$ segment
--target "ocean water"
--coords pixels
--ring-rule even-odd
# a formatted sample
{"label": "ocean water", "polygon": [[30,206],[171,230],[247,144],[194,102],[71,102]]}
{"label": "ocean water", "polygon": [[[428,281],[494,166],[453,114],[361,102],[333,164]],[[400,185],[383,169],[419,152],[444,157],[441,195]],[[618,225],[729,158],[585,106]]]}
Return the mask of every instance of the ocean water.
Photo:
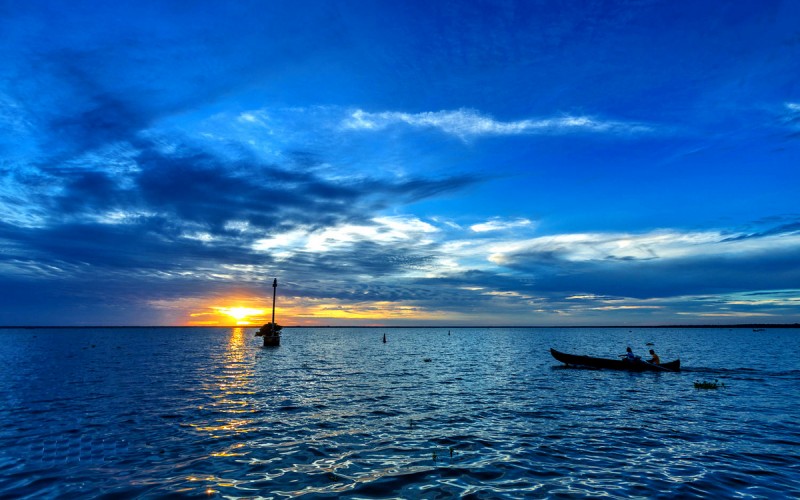
{"label": "ocean water", "polygon": [[[0,498],[158,498],[162,497],[235,498],[573,498],[577,497],[644,498],[800,498],[800,330],[693,329],[449,329],[285,329],[281,348],[262,348],[252,328],[135,328],[127,329],[0,329]],[[643,356],[650,341],[664,362],[680,357],[683,373],[631,373],[562,367],[548,352],[550,346],[565,352],[613,357],[630,345]],[[717,389],[696,389],[694,381],[715,381],[725,385]]]}

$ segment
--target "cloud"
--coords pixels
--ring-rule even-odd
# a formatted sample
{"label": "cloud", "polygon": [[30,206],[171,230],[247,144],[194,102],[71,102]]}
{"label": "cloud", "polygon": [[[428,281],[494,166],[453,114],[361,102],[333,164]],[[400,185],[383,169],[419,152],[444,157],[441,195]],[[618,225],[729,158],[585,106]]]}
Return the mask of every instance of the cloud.
{"label": "cloud", "polygon": [[528,227],[532,225],[531,221],[524,218],[520,218],[508,220],[504,220],[499,218],[495,218],[485,222],[471,225],[470,228],[473,232],[480,233],[504,230],[522,227]]}
{"label": "cloud", "polygon": [[430,197],[475,183],[477,179],[463,176],[438,179],[413,178],[383,180],[367,178],[330,180],[311,173],[294,171],[255,162],[230,161],[203,151],[185,147],[169,152],[152,146],[144,149],[134,158],[136,168],[122,176],[103,170],[102,164],[76,171],[51,171],[46,174],[50,183],[57,186],[58,196],[35,198],[35,184],[28,187],[34,192],[28,205],[43,207],[44,216],[34,228],[8,222],[0,236],[50,259],[69,261],[78,260],[95,265],[140,265],[150,257],[157,263],[162,255],[184,256],[184,264],[198,254],[223,260],[250,263],[255,242],[300,230],[317,235],[316,246],[324,246],[326,241],[363,240],[370,239],[379,242],[434,230],[423,221],[371,215],[387,207]]}
{"label": "cloud", "polygon": [[258,250],[288,251],[295,250],[314,252],[326,252],[358,242],[368,241],[383,245],[394,245],[402,242],[417,241],[424,241],[426,235],[439,231],[433,226],[415,217],[375,217],[366,223],[358,224],[345,224],[329,227],[316,231],[293,230],[285,234],[278,234],[268,239],[257,241],[254,246]]}
{"label": "cloud", "polygon": [[[63,304],[94,304],[99,323],[133,322],[136,316],[121,315],[108,297],[141,312],[156,301],[245,289],[258,293],[265,277],[280,267],[309,285],[302,290],[315,294],[337,295],[342,282],[314,288],[317,277],[392,276],[429,267],[433,257],[413,238],[436,230],[419,219],[380,216],[383,210],[453,192],[482,182],[480,175],[387,174],[375,168],[361,174],[331,155],[329,142],[306,141],[341,118],[341,108],[295,109],[285,117],[288,123],[271,123],[265,113],[242,113],[236,122],[252,127],[274,126],[279,137],[269,161],[248,145],[259,136],[203,133],[203,106],[250,83],[263,70],[234,71],[254,61],[244,56],[229,58],[208,77],[200,64],[178,64],[194,44],[182,44],[179,48],[150,52],[146,42],[95,44],[90,33],[86,44],[45,43],[37,38],[23,49],[38,68],[28,72],[29,61],[17,60],[20,70],[15,87],[0,89],[0,121],[12,131],[14,140],[3,140],[0,147],[13,153],[0,168],[0,250],[1,289],[27,290],[28,308],[40,303],[34,290]],[[306,234],[308,248],[287,259],[286,251],[258,247],[260,242],[291,234]],[[307,129],[290,120],[298,118],[320,128],[286,140],[286,131]],[[276,47],[259,55],[262,61],[281,51]],[[155,33],[168,48],[170,33]],[[337,112],[337,117],[321,124],[316,120]],[[187,110],[198,114],[190,120],[180,114]],[[236,45],[225,44],[217,49],[228,51]],[[60,293],[79,299],[58,298]]]}
{"label": "cloud", "polygon": [[[654,101],[637,103],[643,86],[633,85],[630,93],[583,87],[591,78],[575,77],[576,61],[587,76],[609,73],[604,61],[587,67],[574,53],[562,66],[536,69],[552,58],[585,16],[576,12],[566,31],[517,30],[521,21],[535,28],[541,14],[521,11],[484,32],[453,24],[443,38],[437,16],[402,18],[392,39],[381,37],[384,50],[374,51],[370,41],[377,12],[347,11],[334,4],[315,10],[293,5],[263,7],[262,3],[210,4],[201,9],[121,3],[37,6],[19,3],[2,15],[4,67],[0,69],[0,123],[6,133],[0,140],[0,289],[15,292],[4,295],[0,314],[6,323],[27,307],[29,319],[55,322],[81,309],[101,323],[135,322],[152,311],[146,304],[175,303],[244,292],[258,296],[275,273],[292,278],[282,284],[285,293],[338,306],[380,311],[378,304],[396,302],[402,311],[448,311],[456,317],[477,317],[490,309],[507,318],[575,311],[652,311],[676,307],[679,298],[759,286],[768,291],[787,286],[797,277],[795,221],[753,232],[663,230],[634,234],[606,232],[530,236],[536,225],[528,219],[461,213],[457,224],[429,215],[404,214],[403,206],[477,186],[487,177],[458,173],[494,156],[482,149],[465,161],[463,147],[417,135],[398,138],[394,131],[427,131],[468,141],[477,138],[574,134],[625,137],[651,134],[658,126],[619,118],[620,113],[646,117],[661,105]],[[544,93],[539,105],[555,109],[590,109],[590,113],[519,115],[519,103],[554,76],[559,95]],[[405,51],[408,29],[420,30],[432,36],[416,38],[420,50],[439,49],[436,57],[424,59]],[[791,307],[792,301],[738,299],[725,308]],[[796,131],[800,104],[788,101],[780,107],[784,124]],[[449,79],[438,78],[442,61],[455,62]],[[424,110],[430,102],[440,102],[440,111],[410,113],[397,110]],[[444,206],[427,202],[414,207],[421,210]],[[598,54],[589,43],[580,52]],[[487,42],[486,32],[504,33]],[[472,202],[474,211],[492,206]],[[465,102],[479,109],[457,109]],[[412,78],[397,78],[397,68]],[[491,88],[507,89],[500,97]]]}
{"label": "cloud", "polygon": [[625,135],[651,132],[653,127],[640,123],[598,119],[588,116],[572,116],[568,115],[541,119],[527,119],[515,121],[499,121],[470,109],[461,109],[453,111],[446,111],[411,113],[388,111],[373,113],[358,109],[342,122],[343,129],[378,131],[400,123],[415,128],[433,128],[465,140],[473,137],[545,134],[564,134],[576,132],[583,132]]}
{"label": "cloud", "polygon": [[709,245],[719,243],[727,237],[718,231],[695,232],[685,233],[674,231],[661,230],[642,234],[616,233],[574,233],[545,236],[524,240],[507,240],[488,245],[489,253],[489,260],[499,265],[512,264],[519,255],[558,256],[558,260],[569,261],[646,260],[660,258],[675,258],[701,251]]}
{"label": "cloud", "polygon": [[800,134],[800,103],[786,102],[784,105],[785,109],[781,114],[780,118],[783,125],[789,128],[792,132],[790,137],[795,138]]}
{"label": "cloud", "polygon": [[[800,276],[800,237],[791,233],[769,232],[771,236],[733,241],[727,239],[728,234],[719,231],[697,232],[660,231],[638,234],[617,233],[567,234],[514,241],[513,235],[490,239],[453,239],[455,232],[466,238],[474,231],[420,222],[411,216],[392,221],[407,229],[397,233],[382,224],[387,221],[374,221],[374,226],[343,227],[320,238],[312,251],[313,235],[305,234],[286,239],[287,260],[296,268],[306,266],[308,270],[326,268],[326,279],[355,274],[371,275],[369,296],[383,300],[410,300],[415,304],[440,310],[467,310],[486,306],[486,299],[520,315],[526,310],[564,311],[673,311],[680,300],[705,294],[732,294],[754,289],[767,290],[789,289]],[[344,294],[333,285],[316,291],[344,300],[349,295],[357,297],[360,292]],[[366,285],[359,284],[357,290],[367,291]],[[763,307],[778,305],[763,303]]]}
{"label": "cloud", "polygon": [[696,233],[659,232],[639,235],[564,235],[494,246],[490,259],[493,263],[531,277],[541,291],[645,298],[717,293],[730,293],[751,290],[774,290],[792,288],[800,276],[800,233],[787,232],[756,238],[732,240],[721,233],[706,232]]}

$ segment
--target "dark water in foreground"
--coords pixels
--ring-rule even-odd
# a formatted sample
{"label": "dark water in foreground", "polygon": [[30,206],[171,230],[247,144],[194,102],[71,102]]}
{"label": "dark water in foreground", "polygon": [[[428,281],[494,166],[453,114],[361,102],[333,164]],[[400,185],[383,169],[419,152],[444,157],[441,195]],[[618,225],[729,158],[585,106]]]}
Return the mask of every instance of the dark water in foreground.
{"label": "dark water in foreground", "polygon": [[[281,348],[263,349],[251,329],[90,329],[86,330],[0,330],[0,497],[181,497],[272,498],[328,496],[426,498],[649,497],[717,497],[800,498],[800,330],[584,329],[451,329],[356,329],[286,329]],[[683,373],[634,373],[563,368],[547,353],[550,346],[566,352],[613,356],[629,345],[644,355],[646,342],[653,342],[663,361],[681,357]],[[695,390],[693,382],[718,380],[726,386],[716,390]]]}

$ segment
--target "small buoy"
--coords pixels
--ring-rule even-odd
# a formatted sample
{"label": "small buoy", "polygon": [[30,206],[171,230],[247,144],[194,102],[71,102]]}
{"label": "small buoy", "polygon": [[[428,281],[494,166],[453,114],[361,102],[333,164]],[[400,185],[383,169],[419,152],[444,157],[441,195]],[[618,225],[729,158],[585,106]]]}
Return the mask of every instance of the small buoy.
{"label": "small buoy", "polygon": [[387,343],[386,335],[384,332],[383,339],[383,343]]}
{"label": "small buoy", "polygon": [[424,360],[422,361],[426,362],[430,362],[433,360],[430,358],[424,358]]}

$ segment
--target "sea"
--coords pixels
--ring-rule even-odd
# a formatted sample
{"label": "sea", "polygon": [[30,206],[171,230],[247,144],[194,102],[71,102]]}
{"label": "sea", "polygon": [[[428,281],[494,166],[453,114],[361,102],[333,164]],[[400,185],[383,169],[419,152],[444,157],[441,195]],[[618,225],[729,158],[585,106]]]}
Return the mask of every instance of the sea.
{"label": "sea", "polygon": [[[14,328],[0,330],[0,498],[433,498],[800,498],[800,329],[672,328],[285,328],[281,347],[263,348],[254,328]],[[629,346],[642,357],[653,347],[664,362],[680,358],[681,373],[648,372],[638,373],[566,367],[551,357],[549,349],[603,357],[617,357]]]}

